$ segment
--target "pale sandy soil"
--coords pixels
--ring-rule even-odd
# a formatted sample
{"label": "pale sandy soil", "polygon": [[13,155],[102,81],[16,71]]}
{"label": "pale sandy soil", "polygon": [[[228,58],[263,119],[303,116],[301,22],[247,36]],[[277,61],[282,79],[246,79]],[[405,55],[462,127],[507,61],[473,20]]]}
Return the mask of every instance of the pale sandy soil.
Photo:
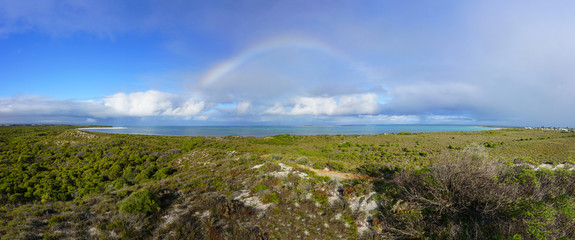
{"label": "pale sandy soil", "polygon": [[303,165],[297,164],[298,167],[310,170],[318,174],[316,175],[329,177],[335,179],[367,179],[371,180],[375,179],[375,178],[365,175],[356,174],[339,172],[335,171],[332,171],[326,168],[327,169],[315,169],[311,167]]}

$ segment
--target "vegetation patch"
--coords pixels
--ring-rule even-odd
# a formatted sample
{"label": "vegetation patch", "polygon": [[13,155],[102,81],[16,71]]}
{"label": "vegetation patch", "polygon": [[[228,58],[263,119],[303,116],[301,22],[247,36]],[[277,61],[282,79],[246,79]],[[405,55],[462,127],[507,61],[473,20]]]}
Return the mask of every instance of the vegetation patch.
{"label": "vegetation patch", "polygon": [[94,133],[77,130],[75,126],[0,126],[0,235],[4,239],[134,239],[138,238],[207,239],[361,239],[575,239],[574,133],[520,129],[505,129],[489,131],[407,134],[294,136],[284,135],[265,137],[172,137]]}
{"label": "vegetation patch", "polygon": [[137,214],[141,213],[146,214],[150,214],[159,211],[160,209],[159,201],[157,197],[147,189],[142,189],[133,193],[122,201],[118,203],[119,209],[123,212],[133,214]]}

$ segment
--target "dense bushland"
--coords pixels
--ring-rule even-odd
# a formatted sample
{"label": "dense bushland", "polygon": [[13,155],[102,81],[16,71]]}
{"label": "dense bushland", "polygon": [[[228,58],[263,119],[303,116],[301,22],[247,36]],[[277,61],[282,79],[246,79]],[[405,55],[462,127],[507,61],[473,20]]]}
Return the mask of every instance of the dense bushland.
{"label": "dense bushland", "polygon": [[[176,137],[129,135],[96,133],[76,130],[74,126],[0,126],[0,236],[4,239],[89,239],[93,238],[124,239],[150,238],[163,239],[229,239],[233,238],[254,239],[326,238],[427,239],[575,239],[575,175],[571,169],[575,159],[575,134],[550,131],[506,129],[496,131],[365,135],[304,136],[282,135],[267,137]],[[311,169],[326,169],[365,175],[370,178],[347,180],[316,175]],[[554,170],[543,168],[535,170],[542,162]]]}
{"label": "dense bushland", "polygon": [[119,189],[123,187],[152,180],[158,180],[173,174],[174,170],[169,166],[169,160],[180,154],[179,146],[169,142],[167,138],[155,138],[150,142],[146,137],[120,136],[116,138],[102,137],[72,129],[61,126],[39,127],[8,127],[0,128],[0,203],[22,203],[38,201],[65,201],[92,194],[103,192],[107,189]]}

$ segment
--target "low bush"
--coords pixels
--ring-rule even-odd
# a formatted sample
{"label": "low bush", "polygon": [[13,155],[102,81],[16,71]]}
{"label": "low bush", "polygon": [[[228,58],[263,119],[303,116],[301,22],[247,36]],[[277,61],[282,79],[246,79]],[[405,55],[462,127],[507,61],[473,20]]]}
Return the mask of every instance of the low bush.
{"label": "low bush", "polygon": [[463,150],[460,155],[445,155],[433,160],[433,164],[428,167],[413,171],[402,170],[396,174],[393,180],[394,191],[381,203],[384,209],[377,220],[378,228],[382,229],[382,234],[395,238],[470,239],[508,239],[512,238],[531,239],[573,239],[575,235],[575,200],[571,192],[573,175],[567,171],[552,171],[548,170],[538,171],[506,165],[488,157],[483,145],[471,145]]}
{"label": "low bush", "polygon": [[260,184],[251,189],[252,192],[255,193],[268,189],[270,188],[266,185],[264,184]]}
{"label": "low bush", "polygon": [[397,169],[393,169],[385,165],[381,164],[375,164],[369,163],[371,164],[366,164],[362,165],[356,169],[357,172],[361,174],[367,175],[373,177],[382,177],[387,179],[391,179],[397,171]]}
{"label": "low bush", "polygon": [[[463,155],[456,157],[445,155],[436,160],[430,167],[415,171],[402,171],[394,177],[394,181],[401,190],[394,196],[405,201],[401,210],[394,206],[395,213],[404,226],[411,226],[411,229],[402,229],[413,237],[425,235],[432,238],[479,239],[490,238],[492,232],[499,232],[501,226],[508,218],[505,209],[505,204],[511,199],[510,189],[501,184],[498,184],[497,179],[503,166],[497,162],[486,157],[482,146],[473,145],[464,150]],[[420,226],[412,221],[421,222]]]}
{"label": "low bush", "polygon": [[120,210],[125,213],[136,214],[141,213],[146,214],[150,214],[156,212],[160,209],[159,205],[159,201],[157,197],[147,189],[142,189],[133,193],[122,201],[118,203]]}
{"label": "low bush", "polygon": [[267,194],[266,194],[262,196],[262,202],[267,204],[268,203],[279,203],[280,200],[277,194],[278,193],[272,192]]}

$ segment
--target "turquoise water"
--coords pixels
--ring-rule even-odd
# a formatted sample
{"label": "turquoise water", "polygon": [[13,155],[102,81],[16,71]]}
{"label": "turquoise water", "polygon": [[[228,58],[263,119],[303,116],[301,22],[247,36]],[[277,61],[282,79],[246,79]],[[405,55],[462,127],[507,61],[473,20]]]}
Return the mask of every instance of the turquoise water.
{"label": "turquoise water", "polygon": [[414,133],[423,132],[467,131],[478,131],[492,129],[487,127],[475,126],[453,125],[344,125],[340,126],[132,126],[104,129],[106,128],[93,128],[95,129],[85,128],[81,130],[110,133],[133,134],[155,135],[178,136],[226,136],[230,135],[249,136],[268,136],[284,134],[299,135],[356,135],[372,135],[386,133],[410,132]]}

